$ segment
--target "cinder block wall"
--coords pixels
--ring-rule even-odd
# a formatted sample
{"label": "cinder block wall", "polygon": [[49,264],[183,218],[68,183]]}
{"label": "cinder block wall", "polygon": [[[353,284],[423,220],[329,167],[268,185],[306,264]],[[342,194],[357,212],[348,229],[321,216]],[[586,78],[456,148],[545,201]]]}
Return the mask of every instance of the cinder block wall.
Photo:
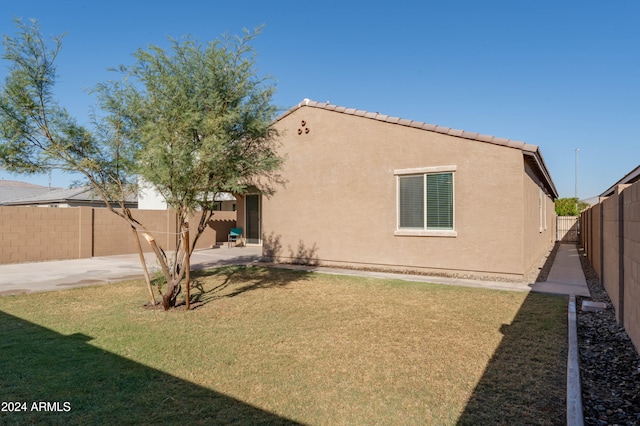
{"label": "cinder block wall", "polygon": [[[94,209],[93,239],[94,243],[94,249],[93,256],[105,256],[128,253],[133,253],[137,252],[136,243],[130,225],[121,218],[105,209]],[[177,233],[176,214],[169,210],[133,210],[133,217],[144,225],[154,236],[161,247],[166,250],[174,250]],[[152,251],[143,236],[138,234],[144,251]]]}
{"label": "cinder block wall", "polygon": [[[116,215],[105,209],[87,207],[67,208],[15,207],[0,207],[0,264],[46,261],[84,258],[132,253],[137,252],[136,242],[129,224]],[[165,210],[133,210],[133,215],[151,231],[158,242],[165,250],[173,250],[178,236],[177,223],[175,213]],[[215,212],[197,243],[196,249],[209,248],[219,242],[226,241],[229,229],[236,226],[236,212]],[[197,213],[190,221],[193,236],[200,217]],[[150,246],[140,234],[141,245],[144,251],[151,251]]]}
{"label": "cinder block wall", "polygon": [[620,242],[619,227],[619,199],[618,195],[613,195],[601,203],[602,211],[600,215],[602,234],[602,239],[597,247],[601,247],[602,253],[600,253],[601,264],[597,270],[596,270],[617,312],[619,312],[619,304],[620,300],[619,287],[620,270],[619,259],[620,254],[619,249]]}
{"label": "cinder block wall", "polygon": [[10,263],[31,262],[58,259],[70,259],[79,257],[80,240],[79,236],[80,232],[79,217],[80,209],[41,208],[35,207],[0,207],[0,231],[1,235],[0,256],[0,263]]}
{"label": "cinder block wall", "polygon": [[614,194],[595,205],[581,215],[582,225],[585,235],[583,242],[588,257],[608,294],[615,309],[618,321],[624,328],[640,353],[640,182],[630,185],[619,185]]}
{"label": "cinder block wall", "polygon": [[624,282],[624,325],[636,348],[640,353],[640,185],[635,184],[624,191],[623,213],[624,221],[624,251],[623,260]]}

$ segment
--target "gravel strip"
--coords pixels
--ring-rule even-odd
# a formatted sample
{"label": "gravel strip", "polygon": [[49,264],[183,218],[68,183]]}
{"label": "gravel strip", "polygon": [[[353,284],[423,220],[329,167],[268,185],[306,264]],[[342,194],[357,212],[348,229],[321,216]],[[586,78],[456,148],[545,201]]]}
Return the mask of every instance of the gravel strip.
{"label": "gravel strip", "polygon": [[[577,297],[577,310],[579,357],[581,377],[584,418],[585,425],[640,425],[640,356],[622,327],[617,324],[614,310],[608,295],[600,283],[597,275],[587,260],[583,250],[579,250],[583,269],[592,298]],[[581,308],[583,299],[606,303],[607,307],[603,312],[584,312]]]}

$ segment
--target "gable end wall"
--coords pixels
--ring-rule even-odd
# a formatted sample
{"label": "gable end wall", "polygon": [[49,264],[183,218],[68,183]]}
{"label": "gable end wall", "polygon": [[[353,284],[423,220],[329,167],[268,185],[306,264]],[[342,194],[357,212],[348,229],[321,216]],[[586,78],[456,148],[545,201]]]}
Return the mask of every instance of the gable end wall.
{"label": "gable end wall", "polygon": [[[263,236],[266,253],[282,261],[305,262],[388,270],[399,270],[471,275],[492,275],[521,278],[533,254],[526,253],[523,229],[525,173],[523,169],[523,155],[521,150],[383,122],[375,121],[315,108],[301,107],[286,116],[275,125],[282,134],[282,152],[287,158],[282,172],[288,183],[263,204]],[[393,235],[396,228],[396,180],[393,170],[455,165],[455,237],[422,237]]]}

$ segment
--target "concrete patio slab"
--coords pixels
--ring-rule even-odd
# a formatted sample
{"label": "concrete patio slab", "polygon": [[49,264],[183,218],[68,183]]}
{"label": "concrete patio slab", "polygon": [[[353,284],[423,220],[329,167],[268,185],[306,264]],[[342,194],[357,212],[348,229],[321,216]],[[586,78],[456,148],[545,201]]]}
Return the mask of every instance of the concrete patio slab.
{"label": "concrete patio slab", "polygon": [[[138,254],[128,254],[113,256],[97,257],[82,259],[0,265],[0,295],[6,295],[56,290],[74,287],[79,287],[99,284],[103,284],[144,277]],[[198,250],[193,253],[191,260],[193,270],[197,270],[232,264],[247,264],[258,261],[261,255],[261,247],[231,248],[222,247],[213,249]],[[145,260],[150,273],[158,271],[159,267],[152,253],[145,253]]]}

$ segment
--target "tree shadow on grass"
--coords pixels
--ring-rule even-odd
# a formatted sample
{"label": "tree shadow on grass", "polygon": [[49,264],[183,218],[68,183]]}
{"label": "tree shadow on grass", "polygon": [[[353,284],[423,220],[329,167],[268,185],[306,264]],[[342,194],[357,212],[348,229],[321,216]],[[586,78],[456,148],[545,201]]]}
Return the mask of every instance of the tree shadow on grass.
{"label": "tree shadow on grass", "polygon": [[[292,425],[299,424],[228,396],[194,384],[90,345],[91,337],[79,333],[66,336],[0,311],[0,401],[5,409],[10,408],[14,411],[0,411],[0,424],[207,424],[271,424]],[[15,411],[16,407],[27,411]]]}
{"label": "tree shadow on grass", "polygon": [[284,288],[293,283],[306,280],[312,272],[275,268],[248,266],[232,266],[194,272],[191,295],[191,302],[196,308],[210,302],[224,298],[234,297],[246,292],[262,289],[277,288]]}
{"label": "tree shadow on grass", "polygon": [[529,293],[511,324],[501,326],[502,340],[488,363],[483,375],[474,390],[457,425],[564,425],[566,409],[567,314],[567,297],[533,293]]}

